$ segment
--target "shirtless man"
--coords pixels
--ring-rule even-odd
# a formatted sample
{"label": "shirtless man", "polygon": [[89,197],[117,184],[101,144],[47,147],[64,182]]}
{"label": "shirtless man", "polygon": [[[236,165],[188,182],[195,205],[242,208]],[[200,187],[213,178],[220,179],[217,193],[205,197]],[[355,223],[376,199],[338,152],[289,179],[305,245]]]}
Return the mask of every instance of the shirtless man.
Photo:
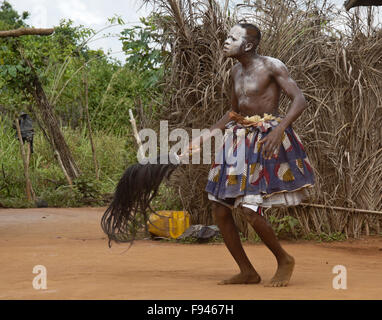
{"label": "shirtless man", "polygon": [[[256,176],[251,177],[249,173],[245,177],[237,176],[239,184],[247,186],[233,194],[235,185],[229,185],[230,181],[227,165],[216,166],[211,169],[206,190],[209,194],[209,199],[213,201],[213,215],[223,237],[226,245],[240,269],[240,273],[218,284],[239,284],[260,283],[261,278],[249,260],[242,246],[232,215],[232,208],[240,206],[245,216],[261,239],[274,255],[278,264],[277,270],[271,281],[266,286],[278,287],[287,285],[291,277],[295,263],[294,258],[283,249],[270,225],[262,215],[261,207],[270,207],[274,205],[290,205],[289,196],[297,197],[297,204],[306,196],[301,193],[304,189],[313,185],[314,179],[312,171],[300,140],[295,140],[296,136],[290,126],[307,107],[304,96],[294,81],[290,77],[286,66],[277,59],[265,56],[261,56],[256,52],[261,36],[260,30],[252,24],[238,24],[231,29],[225,42],[223,51],[226,57],[234,58],[238,60],[231,70],[231,76],[233,81],[232,92],[232,110],[224,115],[210,130],[216,129],[227,130],[227,125],[232,119],[232,111],[243,116],[251,116],[258,115],[263,117],[265,113],[278,116],[278,108],[280,96],[282,90],[291,100],[291,105],[285,117],[273,123],[267,131],[259,135],[259,130],[255,125],[250,146],[254,151],[256,141],[262,149],[259,153],[248,153],[256,155],[255,160],[246,159],[246,163],[254,167],[247,171]],[[268,200],[262,202],[253,202],[254,197],[260,197]],[[283,200],[267,201],[276,197],[280,198],[281,193]],[[285,168],[283,172],[279,173],[279,167]],[[289,138],[288,142],[284,142],[285,137]],[[299,168],[296,164],[304,163]],[[293,177],[287,179],[281,177]]]}

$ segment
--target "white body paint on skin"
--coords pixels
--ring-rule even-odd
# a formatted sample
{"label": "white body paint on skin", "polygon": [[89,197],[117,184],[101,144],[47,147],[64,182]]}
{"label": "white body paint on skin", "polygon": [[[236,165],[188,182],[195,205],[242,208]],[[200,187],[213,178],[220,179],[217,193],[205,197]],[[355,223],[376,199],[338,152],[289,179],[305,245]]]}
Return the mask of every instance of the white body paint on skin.
{"label": "white body paint on skin", "polygon": [[265,58],[277,68],[286,68],[285,64],[278,59],[272,57],[266,56],[263,57]]}
{"label": "white body paint on skin", "polygon": [[240,48],[243,43],[245,39],[246,34],[246,30],[239,26],[234,26],[230,31],[226,41],[225,42],[223,51],[224,51],[227,56],[231,56],[236,54],[240,52]]}

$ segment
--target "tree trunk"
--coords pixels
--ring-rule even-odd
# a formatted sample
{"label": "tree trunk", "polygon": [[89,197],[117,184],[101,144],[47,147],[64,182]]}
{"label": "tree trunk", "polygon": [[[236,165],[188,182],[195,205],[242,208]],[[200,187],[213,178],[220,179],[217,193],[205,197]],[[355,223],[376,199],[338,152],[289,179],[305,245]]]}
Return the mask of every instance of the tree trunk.
{"label": "tree trunk", "polygon": [[32,82],[27,85],[27,88],[29,92],[34,98],[41,114],[41,118],[47,130],[50,139],[53,144],[54,148],[57,152],[57,155],[64,171],[65,176],[71,178],[67,180],[70,183],[79,176],[80,172],[68,147],[60,128],[58,120],[46,96],[42,86],[34,69],[33,66],[29,60],[25,59],[26,63],[31,69],[33,73]]}

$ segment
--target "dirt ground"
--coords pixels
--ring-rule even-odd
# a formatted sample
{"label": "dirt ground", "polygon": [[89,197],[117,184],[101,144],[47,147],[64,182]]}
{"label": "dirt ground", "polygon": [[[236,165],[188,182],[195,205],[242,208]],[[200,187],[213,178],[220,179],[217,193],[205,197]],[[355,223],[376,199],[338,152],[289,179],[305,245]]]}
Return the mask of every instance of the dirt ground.
{"label": "dirt ground", "polygon": [[[188,299],[238,299],[242,300],[275,299],[382,299],[382,237],[374,236],[352,241],[329,243],[320,243],[303,241],[295,242],[283,242],[283,247],[296,258],[296,268],[288,288],[265,288],[263,283],[272,277],[276,268],[276,262],[272,255],[263,244],[245,244],[245,250],[263,279],[262,284],[256,285],[233,285],[221,286],[216,283],[237,273],[238,269],[224,244],[184,244],[142,240],[138,241],[127,251],[128,244],[113,245],[109,250],[105,236],[100,228],[99,222],[105,208],[79,208],[67,209],[48,208],[44,209],[0,209],[0,299]],[[33,290],[32,282],[35,276],[32,272],[35,265],[44,265],[47,271],[47,290]],[[347,289],[334,290],[332,283],[335,276],[331,271],[335,265],[344,265],[347,271]]]}

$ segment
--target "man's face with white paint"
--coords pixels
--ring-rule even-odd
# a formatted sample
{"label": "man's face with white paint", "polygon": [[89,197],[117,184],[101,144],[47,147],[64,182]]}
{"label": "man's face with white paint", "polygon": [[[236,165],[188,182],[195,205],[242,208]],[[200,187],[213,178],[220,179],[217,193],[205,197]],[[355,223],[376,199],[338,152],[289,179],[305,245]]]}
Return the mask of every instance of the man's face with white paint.
{"label": "man's face with white paint", "polygon": [[229,57],[235,57],[239,56],[244,53],[246,41],[246,29],[245,29],[238,25],[235,25],[230,31],[227,38],[224,43],[223,51],[226,56]]}

